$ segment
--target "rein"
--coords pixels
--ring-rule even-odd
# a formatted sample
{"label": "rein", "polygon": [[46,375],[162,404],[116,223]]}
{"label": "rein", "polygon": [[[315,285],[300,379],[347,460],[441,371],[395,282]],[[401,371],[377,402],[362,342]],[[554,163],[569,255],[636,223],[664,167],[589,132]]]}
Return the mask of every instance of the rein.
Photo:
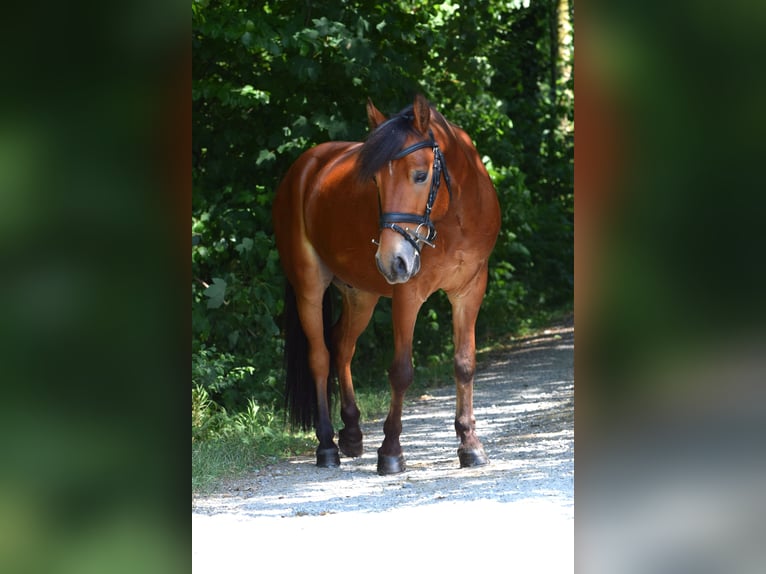
{"label": "rein", "polygon": [[[424,214],[420,214],[397,212],[383,212],[379,192],[378,197],[380,214],[379,223],[380,229],[389,228],[403,236],[415,249],[419,255],[421,248],[420,242],[433,248],[437,233],[430,216],[440,184],[442,172],[443,173],[450,199],[452,198],[451,183],[445,160],[431,130],[429,130],[430,139],[418,142],[403,149],[392,157],[391,161],[400,159],[418,150],[428,147],[432,148],[434,156],[431,185]],[[414,232],[398,223],[416,223],[417,227]],[[420,234],[420,230],[424,227],[428,230],[428,234],[424,236]],[[378,243],[374,238],[372,243]]]}

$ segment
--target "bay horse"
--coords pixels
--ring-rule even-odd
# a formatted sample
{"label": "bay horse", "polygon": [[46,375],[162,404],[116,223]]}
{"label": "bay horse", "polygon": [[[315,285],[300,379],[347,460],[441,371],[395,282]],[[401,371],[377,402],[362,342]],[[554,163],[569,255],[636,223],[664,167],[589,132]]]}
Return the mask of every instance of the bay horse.
{"label": "bay horse", "polygon": [[[368,98],[367,115],[371,131],[365,142],[328,141],[306,151],[293,163],[276,191],[272,212],[275,240],[287,281],[285,298],[287,406],[293,423],[315,428],[317,439],[316,462],[321,468],[340,465],[339,448],[345,456],[361,457],[363,440],[350,369],[356,341],[369,322],[379,297],[391,297],[394,352],[388,375],[391,389],[390,407],[384,425],[384,439],[378,451],[377,472],[383,476],[406,470],[400,440],[404,394],[413,380],[412,344],[417,313],[429,296],[441,288],[447,295],[452,309],[456,395],[455,428],[460,441],[458,456],[460,467],[480,466],[489,462],[475,430],[473,387],[475,368],[475,324],[488,280],[488,260],[500,230],[500,209],[494,186],[468,134],[448,121],[419,94],[412,105],[387,119]],[[339,382],[343,428],[339,432],[336,446],[330,414],[330,390],[335,374]],[[334,284],[341,294],[342,311],[333,326],[328,311],[329,285]]]}

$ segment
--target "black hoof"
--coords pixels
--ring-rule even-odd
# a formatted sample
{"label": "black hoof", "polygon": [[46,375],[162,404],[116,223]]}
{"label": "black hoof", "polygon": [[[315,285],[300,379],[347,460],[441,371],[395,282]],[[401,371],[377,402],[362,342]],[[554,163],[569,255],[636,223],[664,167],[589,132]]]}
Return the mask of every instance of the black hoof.
{"label": "black hoof", "polygon": [[402,454],[395,456],[385,455],[378,452],[377,474],[382,475],[387,475],[401,473],[406,469],[405,461]]}
{"label": "black hoof", "polygon": [[331,468],[340,466],[340,459],[337,447],[333,447],[324,449],[318,448],[316,452],[317,462],[317,467],[327,468]]}
{"label": "black hoof", "polygon": [[363,442],[362,433],[360,432],[354,433],[358,436],[351,436],[345,429],[339,430],[339,437],[338,444],[341,451],[345,456],[354,457],[360,457],[363,453]]}
{"label": "black hoof", "polygon": [[488,464],[489,460],[486,454],[482,448],[474,449],[466,449],[458,448],[458,455],[461,468],[468,467],[482,466]]}

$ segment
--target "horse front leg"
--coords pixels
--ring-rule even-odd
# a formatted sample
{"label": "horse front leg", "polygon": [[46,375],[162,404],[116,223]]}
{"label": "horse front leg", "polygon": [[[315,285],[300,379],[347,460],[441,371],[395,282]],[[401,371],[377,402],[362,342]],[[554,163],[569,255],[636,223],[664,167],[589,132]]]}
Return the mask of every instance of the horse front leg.
{"label": "horse front leg", "polygon": [[392,310],[394,337],[394,356],[389,372],[389,380],[391,388],[391,400],[388,415],[384,424],[384,440],[378,451],[377,473],[381,475],[396,474],[404,471],[406,467],[400,441],[400,437],[402,430],[401,418],[405,393],[413,381],[414,371],[412,360],[412,346],[415,320],[422,302],[415,299],[406,299],[397,296],[396,289],[392,302]]}
{"label": "horse front leg", "polygon": [[454,370],[456,386],[456,406],[455,429],[460,441],[458,456],[461,467],[481,466],[488,463],[488,458],[475,430],[476,422],[473,410],[473,391],[476,361],[475,356],[475,326],[486,285],[486,269],[477,276],[476,281],[466,293],[447,294],[452,305],[453,319],[453,331],[455,351],[454,358]]}

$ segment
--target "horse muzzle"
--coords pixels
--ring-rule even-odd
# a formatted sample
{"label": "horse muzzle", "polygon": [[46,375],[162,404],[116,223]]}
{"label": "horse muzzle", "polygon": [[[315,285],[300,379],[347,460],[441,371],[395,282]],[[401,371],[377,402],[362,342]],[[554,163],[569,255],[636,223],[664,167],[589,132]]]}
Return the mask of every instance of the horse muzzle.
{"label": "horse muzzle", "polygon": [[417,274],[420,269],[420,255],[418,251],[410,246],[407,242],[401,241],[395,250],[385,251],[379,246],[375,256],[377,266],[380,272],[389,284],[405,283]]}

